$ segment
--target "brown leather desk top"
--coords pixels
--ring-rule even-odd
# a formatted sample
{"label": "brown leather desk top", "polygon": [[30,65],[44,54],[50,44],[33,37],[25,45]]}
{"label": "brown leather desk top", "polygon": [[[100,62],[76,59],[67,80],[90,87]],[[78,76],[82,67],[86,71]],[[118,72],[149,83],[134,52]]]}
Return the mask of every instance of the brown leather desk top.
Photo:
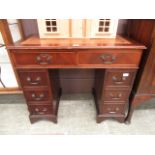
{"label": "brown leather desk top", "polygon": [[115,37],[117,38],[113,38],[91,39],[87,39],[89,38],[83,39],[75,39],[71,38],[65,39],[67,38],[59,39],[40,39],[40,38],[36,36],[33,36],[23,41],[20,41],[14,44],[7,47],[9,49],[44,49],[42,48],[51,49],[90,49],[113,49],[146,49],[146,47],[145,46],[134,41],[120,36]]}

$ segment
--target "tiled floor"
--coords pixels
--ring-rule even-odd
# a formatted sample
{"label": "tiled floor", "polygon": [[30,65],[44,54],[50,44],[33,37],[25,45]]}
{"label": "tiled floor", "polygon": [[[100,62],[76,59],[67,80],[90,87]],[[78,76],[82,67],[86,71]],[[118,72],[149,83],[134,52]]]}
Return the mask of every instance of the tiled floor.
{"label": "tiled floor", "polygon": [[24,99],[22,95],[11,95],[7,97],[3,95],[0,95],[0,110],[0,134],[47,134],[51,135],[78,134],[135,134],[155,134],[155,99],[149,102],[143,106],[139,107],[134,113],[131,124],[129,125],[119,123],[113,120],[107,120],[103,123],[97,124],[95,119],[96,113],[93,98],[90,94],[83,95],[63,95],[61,99],[59,110],[58,119],[58,125],[48,121],[41,121],[31,125],[29,121],[27,107]]}

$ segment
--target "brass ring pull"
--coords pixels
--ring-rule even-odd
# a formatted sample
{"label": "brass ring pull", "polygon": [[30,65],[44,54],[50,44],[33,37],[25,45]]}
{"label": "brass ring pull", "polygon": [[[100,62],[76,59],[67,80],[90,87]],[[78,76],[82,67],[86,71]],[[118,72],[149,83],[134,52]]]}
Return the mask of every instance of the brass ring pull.
{"label": "brass ring pull", "polygon": [[117,108],[116,106],[115,111],[110,111],[113,109],[109,108],[107,109],[109,113],[114,114],[120,110],[118,106]]}
{"label": "brass ring pull", "polygon": [[37,108],[34,109],[36,110],[34,111],[39,112],[39,109]]}
{"label": "brass ring pull", "polygon": [[43,111],[46,112],[47,110],[47,108],[43,108],[42,112]]}
{"label": "brass ring pull", "polygon": [[121,109],[118,107],[116,107],[116,111],[119,111]]}
{"label": "brass ring pull", "polygon": [[41,110],[37,108],[35,108],[35,111],[39,114],[45,114],[46,111],[47,113],[47,108],[44,108]]}
{"label": "brass ring pull", "polygon": [[45,96],[43,93],[38,96],[40,97],[37,97],[35,93],[31,93],[33,94],[31,95],[34,100],[38,101],[42,100]]}
{"label": "brass ring pull", "polygon": [[110,95],[111,99],[116,100],[118,100],[122,97],[122,93],[120,93],[116,96],[114,96],[111,92]]}
{"label": "brass ring pull", "polygon": [[107,107],[108,113],[113,114],[117,113],[114,111],[110,111],[113,110],[109,107],[108,109]]}
{"label": "brass ring pull", "polygon": [[37,56],[36,59],[37,63],[41,64],[42,65],[47,65],[51,63],[52,61],[52,56],[48,54],[41,54]]}
{"label": "brass ring pull", "polygon": [[123,84],[125,82],[121,79],[120,81],[116,76],[113,76],[112,79],[113,80],[115,84]]}
{"label": "brass ring pull", "polygon": [[115,114],[117,112],[113,111],[109,111],[110,114]]}
{"label": "brass ring pull", "polygon": [[37,77],[33,82],[31,78],[32,77],[27,77],[26,80],[32,85],[38,85],[41,80],[41,77]]}
{"label": "brass ring pull", "polygon": [[107,54],[103,54],[100,56],[103,61],[104,64],[111,64],[116,60],[116,56],[115,55]]}

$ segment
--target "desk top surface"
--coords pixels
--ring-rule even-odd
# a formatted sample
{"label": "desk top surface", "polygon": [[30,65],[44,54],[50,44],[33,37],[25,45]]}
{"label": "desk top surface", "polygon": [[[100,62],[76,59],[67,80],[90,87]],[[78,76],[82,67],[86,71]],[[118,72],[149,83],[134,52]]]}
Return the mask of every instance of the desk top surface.
{"label": "desk top surface", "polygon": [[48,49],[109,49],[146,49],[146,47],[144,45],[140,44],[133,40],[128,39],[120,36],[118,36],[115,38],[110,38],[94,39],[90,39],[86,38],[82,39],[75,39],[71,38],[63,39],[40,39],[40,38],[36,36],[33,36],[26,39],[27,40],[20,41],[12,45],[7,46],[8,49]]}

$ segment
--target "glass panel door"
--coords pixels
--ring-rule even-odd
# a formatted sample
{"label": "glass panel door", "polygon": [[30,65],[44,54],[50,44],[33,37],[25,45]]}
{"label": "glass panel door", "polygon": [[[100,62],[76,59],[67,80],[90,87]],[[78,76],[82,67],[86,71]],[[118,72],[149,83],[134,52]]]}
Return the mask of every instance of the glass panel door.
{"label": "glass panel door", "polygon": [[18,87],[18,86],[15,76],[10,60],[5,46],[4,40],[0,29],[0,89],[3,88],[13,88]]}

